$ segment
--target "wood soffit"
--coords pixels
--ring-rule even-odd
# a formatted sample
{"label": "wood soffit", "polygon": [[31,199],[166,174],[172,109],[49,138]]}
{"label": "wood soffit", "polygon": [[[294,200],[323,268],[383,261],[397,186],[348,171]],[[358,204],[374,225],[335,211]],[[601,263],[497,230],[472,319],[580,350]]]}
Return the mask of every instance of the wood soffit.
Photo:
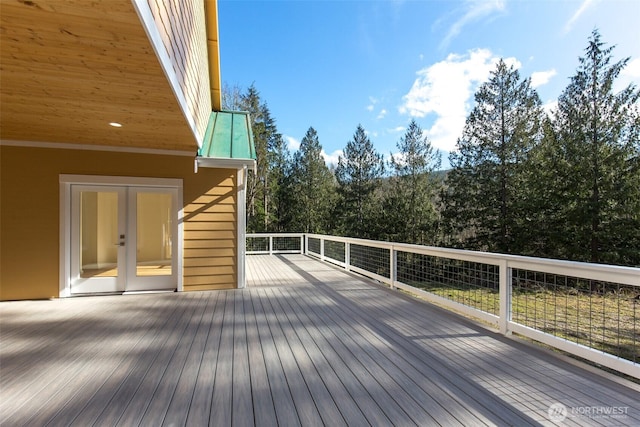
{"label": "wood soffit", "polygon": [[[197,142],[180,108],[131,0],[88,1],[84,0],[20,0],[2,1],[0,13],[0,138],[8,140],[39,141],[179,150],[197,150]],[[121,129],[110,126],[109,122],[122,123]]]}

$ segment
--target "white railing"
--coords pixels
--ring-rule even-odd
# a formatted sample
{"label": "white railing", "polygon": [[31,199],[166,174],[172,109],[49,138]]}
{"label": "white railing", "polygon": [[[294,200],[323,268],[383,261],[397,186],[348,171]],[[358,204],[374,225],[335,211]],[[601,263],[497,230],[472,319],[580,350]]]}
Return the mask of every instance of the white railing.
{"label": "white railing", "polygon": [[259,254],[280,254],[303,253],[304,241],[304,234],[298,233],[261,234],[247,234],[246,255]]}
{"label": "white railing", "polygon": [[414,245],[321,235],[292,233],[288,234],[247,234],[247,248],[261,238],[260,248],[246,253],[303,253],[386,284],[392,288],[399,288],[492,325],[505,335],[516,333],[634,377],[640,379],[640,268],[623,267]]}

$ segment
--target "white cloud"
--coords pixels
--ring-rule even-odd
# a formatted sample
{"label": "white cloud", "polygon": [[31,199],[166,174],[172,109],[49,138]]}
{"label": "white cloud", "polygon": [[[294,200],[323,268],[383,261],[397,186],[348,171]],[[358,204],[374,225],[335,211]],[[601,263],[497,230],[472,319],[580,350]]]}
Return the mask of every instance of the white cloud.
{"label": "white cloud", "polygon": [[531,87],[535,88],[539,87],[548,83],[552,77],[554,77],[557,73],[555,69],[552,69],[547,71],[533,72],[531,76]]}
{"label": "white cloud", "polygon": [[579,7],[574,13],[571,18],[567,21],[564,27],[564,34],[569,33],[572,29],[574,25],[584,12],[597,2],[597,0],[584,0]]}
{"label": "white cloud", "polygon": [[287,141],[288,149],[294,151],[299,149],[300,145],[300,141],[293,137],[286,135],[284,135],[285,140]]}
{"label": "white cloud", "polygon": [[387,112],[387,110],[386,109],[382,109],[379,113],[377,117],[377,119],[382,119],[386,116]]}
{"label": "white cloud", "polygon": [[324,158],[325,162],[328,166],[334,165],[335,167],[338,163],[338,160],[339,156],[343,156],[343,151],[341,150],[336,150],[332,153],[331,154],[327,154],[323,149],[321,152],[322,157]]}
{"label": "white cloud", "polygon": [[[425,117],[431,114],[435,114],[435,122],[426,132],[434,146],[445,151],[450,151],[454,150],[457,139],[461,134],[467,117],[472,107],[474,94],[479,85],[487,81],[499,58],[495,56],[488,49],[476,49],[464,55],[451,54],[444,60],[434,64],[417,72],[418,76],[410,90],[403,98],[403,103],[399,108],[400,114],[407,114],[413,117]],[[520,63],[514,58],[505,58],[504,62],[519,69]]]}
{"label": "white cloud", "polygon": [[613,90],[616,92],[623,90],[629,85],[632,84],[636,86],[636,87],[640,86],[640,58],[636,58],[628,62],[625,68],[623,68],[618,79],[616,79],[613,86]]}
{"label": "white cloud", "polygon": [[440,44],[440,49],[445,49],[454,38],[459,35],[464,27],[468,24],[489,16],[497,12],[501,12],[505,10],[505,0],[467,0],[464,5],[463,14],[456,22],[451,25],[445,37]]}
{"label": "white cloud", "polygon": [[640,57],[635,59],[628,62],[626,67],[621,71],[621,74],[626,77],[628,77],[632,79],[640,79]]}

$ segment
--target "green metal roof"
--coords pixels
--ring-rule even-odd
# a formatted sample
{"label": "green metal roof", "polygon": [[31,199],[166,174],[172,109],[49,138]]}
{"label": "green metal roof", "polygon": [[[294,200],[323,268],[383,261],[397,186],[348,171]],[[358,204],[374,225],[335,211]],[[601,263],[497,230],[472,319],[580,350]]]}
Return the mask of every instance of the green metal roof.
{"label": "green metal roof", "polygon": [[252,161],[256,159],[256,155],[249,113],[247,112],[223,111],[213,111],[210,116],[202,146],[198,151],[198,159],[223,160],[247,160]]}

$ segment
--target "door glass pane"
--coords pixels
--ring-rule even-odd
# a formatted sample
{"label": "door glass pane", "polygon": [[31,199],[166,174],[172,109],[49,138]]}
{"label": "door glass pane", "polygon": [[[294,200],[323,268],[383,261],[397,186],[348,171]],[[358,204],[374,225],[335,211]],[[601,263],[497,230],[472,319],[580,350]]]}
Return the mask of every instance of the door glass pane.
{"label": "door glass pane", "polygon": [[172,195],[167,193],[137,192],[137,223],[136,272],[137,276],[149,276],[172,275],[172,223],[171,219]]}
{"label": "door glass pane", "polygon": [[80,277],[84,278],[95,277],[114,277],[118,276],[117,264],[119,236],[118,231],[118,192],[81,191],[80,196],[81,200],[80,207],[80,245]]}

